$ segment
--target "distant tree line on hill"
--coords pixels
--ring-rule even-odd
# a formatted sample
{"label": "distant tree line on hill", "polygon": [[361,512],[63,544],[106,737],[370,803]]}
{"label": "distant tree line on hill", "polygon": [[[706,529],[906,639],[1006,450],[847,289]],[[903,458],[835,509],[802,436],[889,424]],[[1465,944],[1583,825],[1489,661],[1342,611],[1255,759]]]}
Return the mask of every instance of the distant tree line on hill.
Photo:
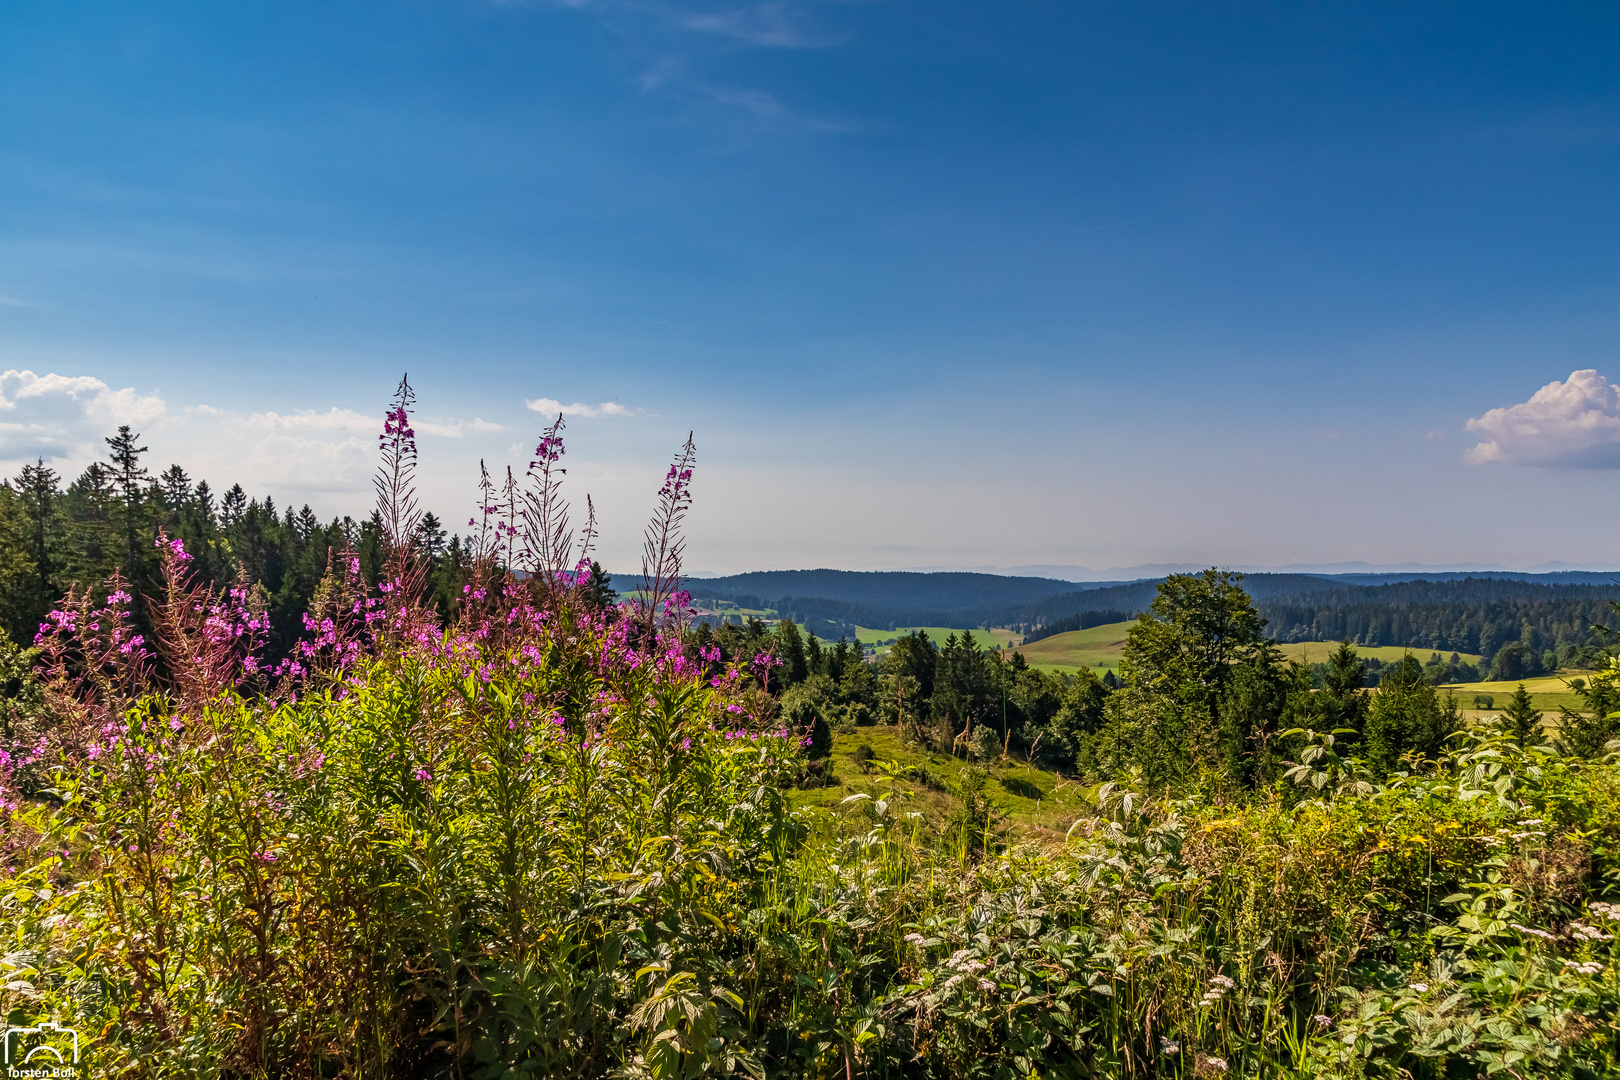
{"label": "distant tree line on hill", "polygon": [[[1349,640],[1358,645],[1408,647],[1416,650],[1480,654],[1497,677],[1510,680],[1550,672],[1566,666],[1589,667],[1596,665],[1605,639],[1600,628],[1614,619],[1610,603],[1620,592],[1616,587],[1550,584],[1499,579],[1470,578],[1444,582],[1412,581],[1386,585],[1322,589],[1320,579],[1313,579],[1318,592],[1302,594],[1273,593],[1272,599],[1256,600],[1256,609],[1267,622],[1269,637],[1278,642]],[[1026,642],[1101,623],[1120,608],[1087,609],[1029,629]],[[1255,583],[1276,588],[1269,575],[1252,575],[1244,579],[1245,586]]]}

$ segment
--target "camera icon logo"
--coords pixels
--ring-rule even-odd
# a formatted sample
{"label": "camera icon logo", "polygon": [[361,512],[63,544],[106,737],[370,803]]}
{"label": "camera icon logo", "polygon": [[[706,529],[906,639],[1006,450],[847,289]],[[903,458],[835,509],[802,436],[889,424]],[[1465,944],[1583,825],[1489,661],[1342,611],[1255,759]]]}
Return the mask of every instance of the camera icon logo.
{"label": "camera icon logo", "polygon": [[20,1066],[29,1069],[44,1067],[52,1068],[52,1075],[72,1075],[55,1071],[55,1067],[78,1064],[79,1058],[79,1038],[76,1029],[61,1026],[53,1021],[43,1021],[35,1027],[6,1027],[4,1039],[3,1061],[10,1071]]}

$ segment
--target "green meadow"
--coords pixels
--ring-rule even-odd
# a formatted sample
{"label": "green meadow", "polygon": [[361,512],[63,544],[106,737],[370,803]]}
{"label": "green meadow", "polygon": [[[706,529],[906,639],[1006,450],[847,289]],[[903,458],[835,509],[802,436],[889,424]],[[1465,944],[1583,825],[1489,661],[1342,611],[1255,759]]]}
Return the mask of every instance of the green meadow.
{"label": "green meadow", "polygon": [[883,630],[857,627],[857,639],[864,645],[875,646],[880,654],[886,651],[886,647],[902,636],[918,631],[922,632],[937,645],[943,644],[950,635],[970,634],[981,649],[999,649],[1016,645],[1022,636],[1014,631],[1005,629],[970,629],[939,627],[904,627],[893,630]]}
{"label": "green meadow", "polygon": [[1060,634],[1021,646],[1018,650],[1030,665],[1045,671],[1073,671],[1082,668],[1113,669],[1117,667],[1124,646],[1126,634],[1133,621],[1108,624]]}
{"label": "green meadow", "polygon": [[[1338,648],[1339,642],[1314,641],[1282,644],[1280,648],[1286,658],[1309,664],[1326,662],[1333,651]],[[1368,646],[1356,645],[1356,652],[1362,659],[1375,659],[1386,663],[1400,661],[1406,654],[1411,654],[1421,663],[1427,662],[1438,650],[1400,646]],[[1482,658],[1477,654],[1458,653],[1464,662],[1477,665]],[[1444,659],[1450,658],[1451,650],[1439,650],[1440,656]]]}

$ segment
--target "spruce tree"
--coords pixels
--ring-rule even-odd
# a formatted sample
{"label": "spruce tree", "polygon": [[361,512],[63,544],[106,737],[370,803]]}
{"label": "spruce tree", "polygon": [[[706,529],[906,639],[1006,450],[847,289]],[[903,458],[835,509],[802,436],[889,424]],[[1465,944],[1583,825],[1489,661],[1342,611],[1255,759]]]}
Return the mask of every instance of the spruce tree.
{"label": "spruce tree", "polygon": [[181,466],[173,464],[158,477],[164,502],[170,511],[180,511],[194,498],[189,477]]}
{"label": "spruce tree", "polygon": [[1533,707],[1532,701],[1523,683],[1519,683],[1503,712],[1508,731],[1520,746],[1530,745],[1531,738],[1539,734],[1542,714]]}
{"label": "spruce tree", "polygon": [[58,554],[64,526],[60,504],[59,476],[39,458],[35,465],[24,466],[17,479],[17,488],[26,525],[25,541],[33,572],[28,584],[28,621],[37,624],[61,594],[58,579],[59,561]]}
{"label": "spruce tree", "polygon": [[116,436],[104,440],[109,448],[109,460],[111,464],[111,478],[121,509],[121,523],[125,544],[123,566],[125,578],[132,583],[143,577],[142,568],[146,561],[142,543],[144,507],[144,483],[150,475],[140,463],[140,456],[148,451],[148,447],[136,445],[141,437],[127,425],[120,425]]}
{"label": "spruce tree", "polygon": [[231,528],[237,524],[245,513],[248,500],[245,492],[240,484],[233,484],[223,498],[220,511],[220,524],[227,529]]}

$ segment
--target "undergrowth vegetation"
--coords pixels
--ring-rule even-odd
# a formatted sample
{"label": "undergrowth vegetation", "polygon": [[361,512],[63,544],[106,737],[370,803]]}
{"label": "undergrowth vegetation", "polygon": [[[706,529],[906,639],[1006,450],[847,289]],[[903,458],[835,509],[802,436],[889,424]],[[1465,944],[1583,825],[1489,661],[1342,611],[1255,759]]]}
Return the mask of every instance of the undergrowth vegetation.
{"label": "undergrowth vegetation", "polygon": [[[478,545],[452,622],[426,606],[410,484],[414,455],[404,384],[385,431],[380,517],[388,534],[388,573],[374,594],[347,557],[333,559],[293,656],[271,668],[256,659],[266,620],[250,588],[215,592],[190,580],[185,546],[160,536],[164,594],[137,600],[119,585],[72,594],[41,632],[38,676],[0,762],[4,1004],[15,1026],[48,1019],[80,1031],[89,1075],[241,1077],[1211,1077],[1604,1077],[1620,1069],[1615,1012],[1620,1003],[1620,767],[1486,726],[1368,769],[1335,734],[1308,728],[1274,734],[1289,755],[1275,781],[1242,791],[1190,774],[1171,784],[1122,762],[1111,780],[1087,788],[1028,766],[929,758],[903,727],[859,727],[839,738],[806,798],[811,731],[772,694],[773,656],[729,657],[688,629],[678,566],[694,456],[688,442],[660,491],[636,603],[610,603],[587,561],[594,524],[572,533],[559,498],[560,420],[543,437],[524,492],[503,505],[486,485]],[[145,603],[149,642],[129,613]]]}

